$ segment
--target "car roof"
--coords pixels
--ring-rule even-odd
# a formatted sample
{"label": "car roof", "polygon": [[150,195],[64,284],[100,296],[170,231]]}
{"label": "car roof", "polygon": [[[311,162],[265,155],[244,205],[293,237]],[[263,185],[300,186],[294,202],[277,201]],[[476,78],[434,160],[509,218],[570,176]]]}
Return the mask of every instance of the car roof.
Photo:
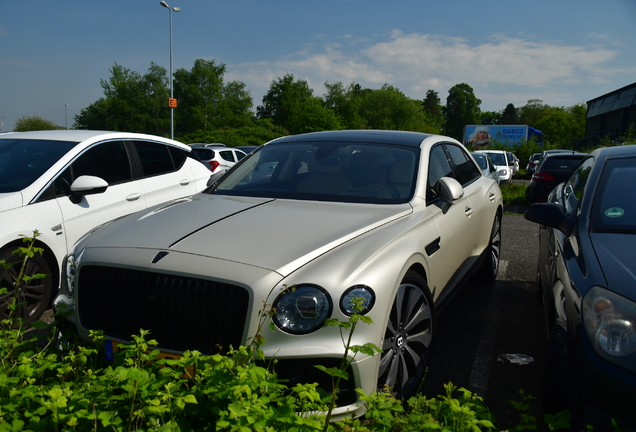
{"label": "car roof", "polygon": [[228,148],[225,144],[221,143],[193,143],[188,145],[190,145],[190,147],[197,148]]}
{"label": "car roof", "polygon": [[602,156],[612,157],[616,157],[631,156],[636,155],[636,145],[620,145],[622,146],[602,147],[604,148],[595,149],[591,154]]}
{"label": "car roof", "polygon": [[392,144],[419,147],[425,139],[435,135],[416,132],[400,131],[376,130],[341,130],[339,131],[331,131],[315,132],[297,135],[291,135],[275,139],[266,144],[277,143],[320,142],[326,141],[329,142],[358,142]]}
{"label": "car roof", "polygon": [[583,153],[572,151],[565,153],[567,152],[550,153],[545,155],[545,158],[572,158],[570,157],[578,158],[583,157],[587,155],[587,153]]}
{"label": "car roof", "polygon": [[17,139],[40,140],[79,142],[90,140],[94,141],[104,139],[142,139],[160,141],[176,146],[184,150],[190,151],[190,147],[180,142],[166,138],[157,136],[137,133],[107,131],[85,130],[70,130],[64,129],[62,130],[48,130],[21,132],[11,132],[0,134],[0,139]]}

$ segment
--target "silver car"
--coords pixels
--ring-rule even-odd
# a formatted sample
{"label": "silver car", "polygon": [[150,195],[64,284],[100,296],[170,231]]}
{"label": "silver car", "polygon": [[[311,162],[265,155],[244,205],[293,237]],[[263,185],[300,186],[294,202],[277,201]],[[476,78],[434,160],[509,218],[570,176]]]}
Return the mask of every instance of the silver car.
{"label": "silver car", "polygon": [[494,180],[500,185],[500,179],[499,172],[493,163],[490,157],[487,153],[476,151],[478,152],[471,152],[471,154],[479,166],[482,171],[483,175]]}
{"label": "silver car", "polygon": [[[375,343],[383,352],[374,356],[360,354],[350,359],[349,378],[341,386],[335,415],[360,414],[363,409],[356,387],[368,393],[387,386],[398,397],[411,395],[420,386],[435,331],[436,313],[470,275],[479,269],[485,279],[494,280],[498,272],[501,242],[502,195],[497,184],[484,176],[464,146],[452,138],[409,132],[367,130],[321,132],[278,138],[252,153],[203,193],[162,205],[110,223],[80,241],[67,257],[65,285],[55,304],[71,307],[70,321],[76,325],[80,337],[88,339],[91,329],[100,329],[114,343],[128,340],[142,328],[149,329],[163,352],[177,354],[189,349],[211,354],[247,343],[259,330],[259,314],[265,302],[274,305],[273,328],[263,331],[265,358],[278,360],[275,367],[280,377],[296,382],[317,382],[329,392],[332,378],[311,366],[338,367],[345,351],[338,328],[323,325],[328,317],[344,321],[352,314],[352,297],[364,299],[363,309],[374,324],[356,327],[352,344]],[[264,165],[269,175],[258,174]]]}

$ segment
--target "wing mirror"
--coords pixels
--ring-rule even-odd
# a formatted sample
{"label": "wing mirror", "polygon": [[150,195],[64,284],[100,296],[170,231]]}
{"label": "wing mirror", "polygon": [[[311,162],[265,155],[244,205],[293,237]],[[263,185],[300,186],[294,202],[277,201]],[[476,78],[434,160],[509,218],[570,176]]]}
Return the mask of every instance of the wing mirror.
{"label": "wing mirror", "polygon": [[439,181],[439,195],[443,202],[450,203],[451,204],[459,199],[463,196],[464,192],[462,185],[455,179],[450,177],[442,177]]}
{"label": "wing mirror", "polygon": [[97,194],[105,192],[109,185],[104,179],[94,176],[84,175],[79,177],[71,184],[70,189],[72,193],[71,197],[71,201],[77,205],[85,195]]}
{"label": "wing mirror", "polygon": [[564,212],[560,204],[552,203],[536,203],[529,206],[524,214],[524,218],[530,221],[553,228],[557,229],[569,237],[572,233],[574,224],[574,217]]}

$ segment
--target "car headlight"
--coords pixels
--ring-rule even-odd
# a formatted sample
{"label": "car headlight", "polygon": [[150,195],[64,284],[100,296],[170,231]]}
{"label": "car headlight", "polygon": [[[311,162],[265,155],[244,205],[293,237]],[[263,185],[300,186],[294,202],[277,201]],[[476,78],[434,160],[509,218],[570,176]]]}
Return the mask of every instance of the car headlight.
{"label": "car headlight", "polygon": [[326,319],[330,317],[332,310],[332,300],[325,290],[315,285],[297,285],[289,288],[279,295],[273,304],[274,311],[273,322],[282,330],[288,333],[295,334],[306,334],[314,331],[322,327]]}
{"label": "car headlight", "polygon": [[504,176],[504,177],[506,176],[508,172],[507,169],[504,168],[499,170],[499,174],[500,176]]}
{"label": "car headlight", "polygon": [[[363,315],[369,312],[373,306],[375,301],[375,293],[370,287],[363,285],[357,285],[349,288],[342,294],[340,301],[340,309],[345,315],[349,316],[357,312],[362,315]],[[360,310],[356,311],[356,302],[358,303]]]}
{"label": "car headlight", "polygon": [[69,297],[72,296],[74,285],[75,278],[76,274],[76,266],[77,264],[74,253],[69,253],[64,259],[62,269],[62,276],[61,280],[62,284],[62,289]]}
{"label": "car headlight", "polygon": [[623,367],[632,371],[636,371],[636,363],[633,358],[636,354],[636,303],[608,290],[598,287],[594,287],[583,297],[583,324],[587,335],[596,353],[603,358],[610,362]]}

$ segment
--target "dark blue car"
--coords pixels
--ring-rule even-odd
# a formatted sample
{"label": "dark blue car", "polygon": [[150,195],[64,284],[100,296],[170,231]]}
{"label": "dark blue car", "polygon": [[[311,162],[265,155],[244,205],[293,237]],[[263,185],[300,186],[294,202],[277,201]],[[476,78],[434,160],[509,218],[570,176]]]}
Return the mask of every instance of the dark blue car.
{"label": "dark blue car", "polygon": [[566,181],[555,188],[546,202],[529,205],[524,218],[539,224],[538,294],[543,301],[550,346],[546,371],[546,398],[549,413],[567,408],[571,410],[576,431],[590,424],[597,430],[615,430],[611,425],[612,420],[617,422],[620,430],[636,430],[636,189],[633,183],[636,179],[636,145],[597,149],[582,160]]}

